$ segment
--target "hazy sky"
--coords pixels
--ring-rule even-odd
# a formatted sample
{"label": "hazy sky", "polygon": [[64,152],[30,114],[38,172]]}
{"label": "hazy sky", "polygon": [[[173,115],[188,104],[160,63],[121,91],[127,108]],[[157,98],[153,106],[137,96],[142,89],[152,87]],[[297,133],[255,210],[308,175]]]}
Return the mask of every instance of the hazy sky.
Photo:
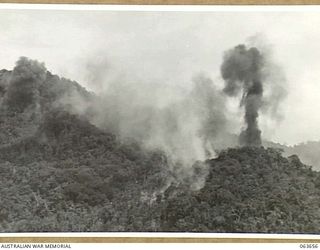
{"label": "hazy sky", "polygon": [[119,77],[152,83],[188,87],[193,76],[202,71],[218,84],[222,82],[219,68],[221,64],[223,52],[238,44],[257,37],[271,48],[273,60],[282,67],[287,79],[288,97],[283,101],[284,119],[276,128],[268,129],[266,124],[262,124],[265,137],[283,143],[293,144],[308,140],[320,140],[320,132],[320,12],[227,12],[170,12],[106,11],[4,10],[0,10],[0,68],[12,69],[16,60],[22,55],[44,62],[51,72],[75,80],[93,90],[98,90],[97,79],[92,78],[92,74],[97,68],[105,70],[102,76],[98,70],[95,77],[100,79]]}

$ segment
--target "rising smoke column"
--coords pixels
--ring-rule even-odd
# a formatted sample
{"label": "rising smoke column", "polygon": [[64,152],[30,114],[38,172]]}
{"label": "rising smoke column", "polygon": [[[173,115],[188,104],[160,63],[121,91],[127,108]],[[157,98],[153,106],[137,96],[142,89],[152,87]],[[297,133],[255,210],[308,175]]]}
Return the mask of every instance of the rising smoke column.
{"label": "rising smoke column", "polygon": [[242,98],[239,106],[244,106],[245,110],[245,118],[246,128],[240,133],[240,144],[247,146],[261,146],[261,132],[258,126],[258,122],[259,110],[262,106],[263,88],[262,70],[264,65],[264,58],[258,49],[254,47],[248,48],[244,45],[239,45],[225,53],[223,62],[221,66],[221,73],[225,83],[224,92],[229,96],[235,96],[242,91]]}

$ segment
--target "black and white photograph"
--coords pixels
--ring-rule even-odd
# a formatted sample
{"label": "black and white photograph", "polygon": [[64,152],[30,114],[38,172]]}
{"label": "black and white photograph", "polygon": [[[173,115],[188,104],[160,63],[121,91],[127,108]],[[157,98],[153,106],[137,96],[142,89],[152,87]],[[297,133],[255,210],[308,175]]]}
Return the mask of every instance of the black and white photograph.
{"label": "black and white photograph", "polygon": [[0,233],[43,232],[168,232],[219,233],[320,234],[320,8],[285,7],[218,7],[132,8],[88,6],[34,8],[0,4]]}

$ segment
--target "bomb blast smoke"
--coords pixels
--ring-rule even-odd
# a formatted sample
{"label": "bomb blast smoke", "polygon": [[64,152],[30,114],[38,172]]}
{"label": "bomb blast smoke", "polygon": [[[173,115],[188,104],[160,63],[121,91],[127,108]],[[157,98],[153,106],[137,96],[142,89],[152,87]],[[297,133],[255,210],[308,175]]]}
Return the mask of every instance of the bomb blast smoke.
{"label": "bomb blast smoke", "polygon": [[10,108],[21,112],[27,107],[32,104],[36,105],[38,101],[39,97],[39,86],[44,82],[46,75],[47,71],[43,63],[39,63],[39,62],[35,60],[31,60],[25,57],[21,57],[16,63],[16,65],[12,72],[10,79],[8,79],[9,84],[6,99],[6,103]]}
{"label": "bomb blast smoke", "polygon": [[245,110],[245,117],[246,128],[241,132],[239,140],[240,145],[249,146],[261,146],[261,130],[259,129],[258,122],[259,110],[262,105],[263,89],[263,81],[262,70],[264,66],[264,60],[263,56],[258,49],[254,47],[248,48],[244,45],[239,45],[234,48],[226,52],[224,56],[224,60],[221,67],[221,73],[225,83],[224,93],[229,96],[235,96],[241,92],[242,92],[242,98],[240,104]]}

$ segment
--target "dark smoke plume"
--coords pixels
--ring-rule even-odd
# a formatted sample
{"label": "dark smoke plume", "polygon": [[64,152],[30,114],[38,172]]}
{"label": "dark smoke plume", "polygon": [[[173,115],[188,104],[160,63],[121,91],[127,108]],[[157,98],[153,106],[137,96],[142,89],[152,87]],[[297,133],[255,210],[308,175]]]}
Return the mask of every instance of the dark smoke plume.
{"label": "dark smoke plume", "polygon": [[258,49],[254,47],[247,49],[245,45],[239,45],[225,53],[223,63],[221,67],[221,72],[222,76],[225,81],[225,85],[224,92],[230,96],[235,96],[242,91],[242,97],[240,105],[245,107],[245,116],[246,128],[240,133],[240,144],[247,146],[261,146],[261,132],[258,126],[258,122],[259,110],[262,106],[263,88],[263,80],[262,71],[264,64],[264,58]]}
{"label": "dark smoke plume", "polygon": [[47,71],[43,63],[39,63],[39,62],[35,60],[31,60],[25,57],[21,57],[16,63],[16,65],[12,72],[7,93],[6,102],[9,108],[18,111],[22,112],[25,108],[32,104],[36,105],[39,100],[39,86],[45,81]]}

